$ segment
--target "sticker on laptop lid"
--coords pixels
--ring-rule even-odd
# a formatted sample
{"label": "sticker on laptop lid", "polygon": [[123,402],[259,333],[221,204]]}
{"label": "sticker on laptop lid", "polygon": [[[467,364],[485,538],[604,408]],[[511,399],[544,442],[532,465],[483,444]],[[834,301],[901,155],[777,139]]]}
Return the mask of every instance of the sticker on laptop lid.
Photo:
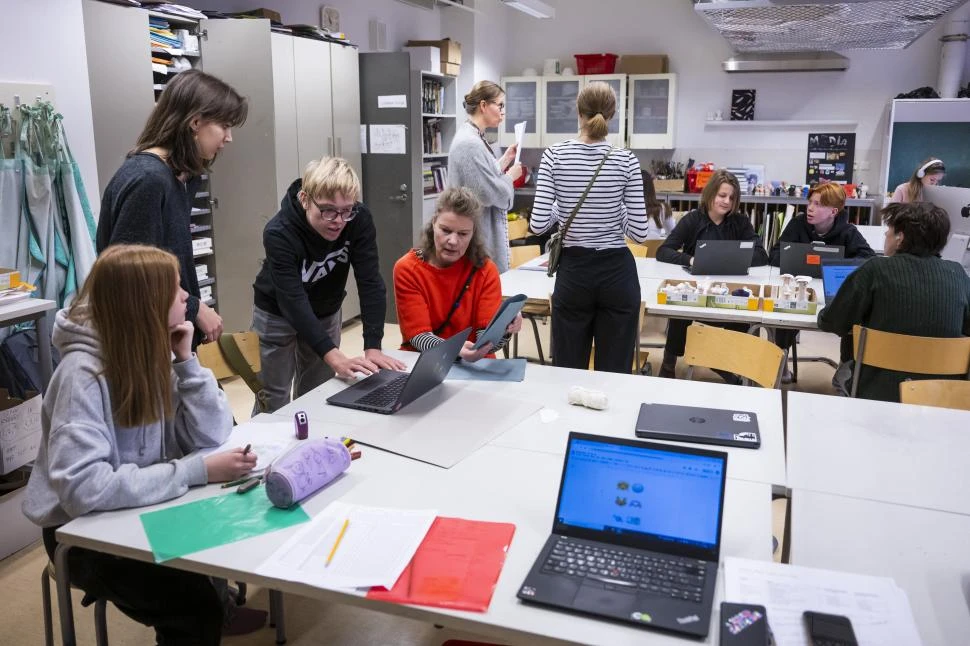
{"label": "sticker on laptop lid", "polygon": [[733,415],[733,421],[738,422],[748,423],[752,422],[750,414],[742,412],[734,412]]}
{"label": "sticker on laptop lid", "polygon": [[739,247],[741,249],[752,249],[754,245],[754,241],[741,241]]}
{"label": "sticker on laptop lid", "polygon": [[735,441],[752,442],[758,442],[758,435],[754,432],[740,432],[733,435]]}
{"label": "sticker on laptop lid", "polygon": [[730,617],[725,621],[725,625],[730,633],[735,636],[761,619],[764,615],[756,610],[748,610],[746,609]]}
{"label": "sticker on laptop lid", "polygon": [[821,256],[817,254],[807,254],[805,260],[807,265],[821,265]]}

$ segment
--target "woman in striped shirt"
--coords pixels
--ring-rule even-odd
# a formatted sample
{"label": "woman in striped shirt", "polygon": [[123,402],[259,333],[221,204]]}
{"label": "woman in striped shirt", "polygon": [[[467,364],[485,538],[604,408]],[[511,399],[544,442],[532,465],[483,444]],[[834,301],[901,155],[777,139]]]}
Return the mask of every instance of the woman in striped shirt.
{"label": "woman in striped shirt", "polygon": [[[638,321],[641,298],[634,260],[625,242],[625,235],[639,242],[646,240],[648,232],[640,164],[635,155],[627,149],[614,149],[606,140],[608,125],[616,110],[616,96],[607,84],[598,82],[586,86],[576,98],[581,130],[578,138],[559,143],[544,151],[539,170],[530,227],[535,234],[542,234],[557,225],[563,226],[589,185],[589,191],[567,232],[552,299],[552,360],[556,366],[584,369],[588,366],[591,347],[595,341],[595,370],[627,373],[631,371],[638,334]],[[594,174],[602,162],[602,167],[594,179]]]}

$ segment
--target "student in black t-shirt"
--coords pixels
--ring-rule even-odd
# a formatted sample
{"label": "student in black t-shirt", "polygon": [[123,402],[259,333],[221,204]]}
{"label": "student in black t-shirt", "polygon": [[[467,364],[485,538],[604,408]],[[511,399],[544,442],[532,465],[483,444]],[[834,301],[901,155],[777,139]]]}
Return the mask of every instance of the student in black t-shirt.
{"label": "student in black t-shirt", "polygon": [[179,73],[166,85],[135,146],[108,184],[103,194],[95,245],[99,253],[112,244],[144,244],[162,248],[174,254],[180,262],[180,286],[189,294],[186,318],[193,323],[197,331],[192,348],[200,342],[215,341],[221,335],[223,326],[221,316],[200,300],[200,291],[194,265],[190,221],[192,202],[200,184],[200,176],[209,169],[217,154],[232,138],[231,129],[243,125],[248,111],[247,101],[230,86],[217,78],[196,70]]}

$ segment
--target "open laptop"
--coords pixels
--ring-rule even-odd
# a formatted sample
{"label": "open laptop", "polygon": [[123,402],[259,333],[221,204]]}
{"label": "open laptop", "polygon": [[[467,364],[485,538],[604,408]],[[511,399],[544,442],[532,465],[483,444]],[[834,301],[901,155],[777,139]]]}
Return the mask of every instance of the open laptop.
{"label": "open laptop", "polygon": [[661,404],[642,403],[637,421],[635,433],[637,437],[642,438],[691,442],[756,449],[760,447],[760,433],[756,412]]}
{"label": "open laptop", "polygon": [[807,243],[780,242],[780,273],[785,274],[809,276],[813,278],[822,278],[821,265],[823,259],[840,259],[844,257],[844,246]]}
{"label": "open laptop", "polygon": [[747,275],[753,255],[755,241],[719,240],[700,240],[696,242],[693,266],[684,267],[690,273],[694,275]]}
{"label": "open laptop", "polygon": [[850,259],[823,259],[822,268],[823,291],[826,304],[831,303],[835,296],[847,277],[868,260],[868,258],[854,258]]}
{"label": "open laptop", "polygon": [[727,459],[724,452],[577,433],[569,435],[552,532],[517,594],[521,600],[647,627],[658,628],[699,637],[708,635],[718,566]]}
{"label": "open laptop", "polygon": [[327,399],[328,404],[383,414],[392,414],[429,392],[444,380],[472,329],[468,328],[436,346],[422,352],[412,370],[408,372],[381,370],[354,384]]}

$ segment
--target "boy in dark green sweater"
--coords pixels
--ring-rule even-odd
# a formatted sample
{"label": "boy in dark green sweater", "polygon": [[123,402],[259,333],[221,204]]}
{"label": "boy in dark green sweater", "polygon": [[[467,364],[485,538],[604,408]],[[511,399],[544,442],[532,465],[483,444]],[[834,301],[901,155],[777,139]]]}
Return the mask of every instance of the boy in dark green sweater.
{"label": "boy in dark green sweater", "polygon": [[[848,334],[856,324],[882,331],[917,336],[950,338],[970,335],[970,278],[958,263],[941,259],[939,254],[946,243],[950,227],[946,211],[930,203],[890,204],[882,211],[883,223],[887,225],[884,257],[873,257],[847,278],[833,300],[818,316],[819,329],[842,335]],[[899,383],[908,379],[937,378],[935,376],[898,372],[866,366],[856,367],[861,370],[857,393],[858,397],[899,402]]]}

